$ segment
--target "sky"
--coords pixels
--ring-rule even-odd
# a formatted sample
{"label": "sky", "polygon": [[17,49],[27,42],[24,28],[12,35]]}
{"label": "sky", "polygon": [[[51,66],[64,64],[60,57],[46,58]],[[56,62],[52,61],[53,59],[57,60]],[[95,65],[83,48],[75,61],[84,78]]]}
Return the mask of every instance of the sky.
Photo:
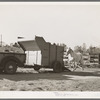
{"label": "sky", "polygon": [[0,2],[0,35],[2,35],[2,41],[8,44],[13,43],[18,41],[17,37],[20,36],[25,37],[26,40],[30,40],[34,39],[35,35],[38,36],[42,36],[47,42],[56,43],[63,43],[67,45],[69,47],[74,48],[74,46],[79,45],[83,45],[81,44],[86,43],[87,47],[91,45],[96,46],[100,46],[100,3],[96,2],[94,3],[92,2],[88,3],[76,2],[56,3],[58,2],[50,3],[51,2],[44,3],[39,2],[35,3],[36,2],[30,3],[9,3],[4,3]]}

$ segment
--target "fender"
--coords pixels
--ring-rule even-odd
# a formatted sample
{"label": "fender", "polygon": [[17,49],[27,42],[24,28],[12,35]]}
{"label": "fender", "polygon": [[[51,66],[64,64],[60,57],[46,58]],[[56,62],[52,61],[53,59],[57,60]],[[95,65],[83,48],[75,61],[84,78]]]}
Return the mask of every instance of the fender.
{"label": "fender", "polygon": [[23,67],[24,65],[24,63],[22,62],[17,58],[13,56],[6,56],[8,57],[4,57],[1,61],[0,66],[1,68],[0,69],[4,68],[4,67],[6,63],[6,62],[11,61],[15,61],[16,63],[19,67]]}

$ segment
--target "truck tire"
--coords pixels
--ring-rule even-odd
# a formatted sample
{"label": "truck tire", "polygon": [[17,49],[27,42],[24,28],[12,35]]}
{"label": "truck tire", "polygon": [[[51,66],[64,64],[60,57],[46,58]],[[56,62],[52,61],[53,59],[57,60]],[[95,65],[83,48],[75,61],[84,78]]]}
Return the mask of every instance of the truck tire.
{"label": "truck tire", "polygon": [[4,71],[6,74],[15,74],[17,69],[17,65],[15,61],[9,61],[5,64]]}
{"label": "truck tire", "polygon": [[57,73],[64,71],[62,69],[62,64],[58,61],[57,61],[53,63],[53,70],[56,74]]}
{"label": "truck tire", "polygon": [[35,71],[39,71],[40,67],[41,66],[35,65],[34,68]]}

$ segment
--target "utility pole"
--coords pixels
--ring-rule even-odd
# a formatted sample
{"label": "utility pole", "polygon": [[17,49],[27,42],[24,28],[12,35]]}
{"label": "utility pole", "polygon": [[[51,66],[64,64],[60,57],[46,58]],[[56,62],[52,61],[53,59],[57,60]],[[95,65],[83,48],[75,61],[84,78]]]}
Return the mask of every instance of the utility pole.
{"label": "utility pole", "polygon": [[2,46],[2,33],[1,35],[1,48]]}

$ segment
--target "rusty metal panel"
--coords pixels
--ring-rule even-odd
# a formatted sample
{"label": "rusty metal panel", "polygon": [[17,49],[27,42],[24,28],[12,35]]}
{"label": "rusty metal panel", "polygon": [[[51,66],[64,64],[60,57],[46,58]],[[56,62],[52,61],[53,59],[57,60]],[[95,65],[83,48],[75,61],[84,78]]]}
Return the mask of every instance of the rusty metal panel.
{"label": "rusty metal panel", "polygon": [[50,45],[50,65],[52,68],[52,64],[56,59],[56,45]]}
{"label": "rusty metal panel", "polygon": [[41,60],[42,65],[47,66],[49,66],[49,56],[50,58],[49,51],[49,43],[45,43],[44,48],[41,53],[42,53],[42,62]]}
{"label": "rusty metal panel", "polygon": [[27,40],[29,41],[20,41],[18,42],[21,47],[22,47],[24,51],[39,51],[40,50],[39,46],[38,46],[36,41],[32,40]]}
{"label": "rusty metal panel", "polygon": [[41,65],[46,66],[50,65],[49,64],[49,43],[46,43],[44,39],[42,38],[44,37],[35,37],[35,41],[36,41],[41,51],[42,58],[41,59]]}
{"label": "rusty metal panel", "polygon": [[63,63],[63,59],[64,47],[58,46],[57,47],[57,61],[60,61],[58,62]]}
{"label": "rusty metal panel", "polygon": [[60,46],[52,45],[51,44],[50,51],[50,66],[53,67],[51,66],[54,61],[60,61],[58,62],[63,63],[63,56],[64,48]]}
{"label": "rusty metal panel", "polygon": [[46,47],[45,43],[46,45],[46,43],[44,39],[42,38],[44,37],[35,37],[35,40],[41,51],[43,51]]}

